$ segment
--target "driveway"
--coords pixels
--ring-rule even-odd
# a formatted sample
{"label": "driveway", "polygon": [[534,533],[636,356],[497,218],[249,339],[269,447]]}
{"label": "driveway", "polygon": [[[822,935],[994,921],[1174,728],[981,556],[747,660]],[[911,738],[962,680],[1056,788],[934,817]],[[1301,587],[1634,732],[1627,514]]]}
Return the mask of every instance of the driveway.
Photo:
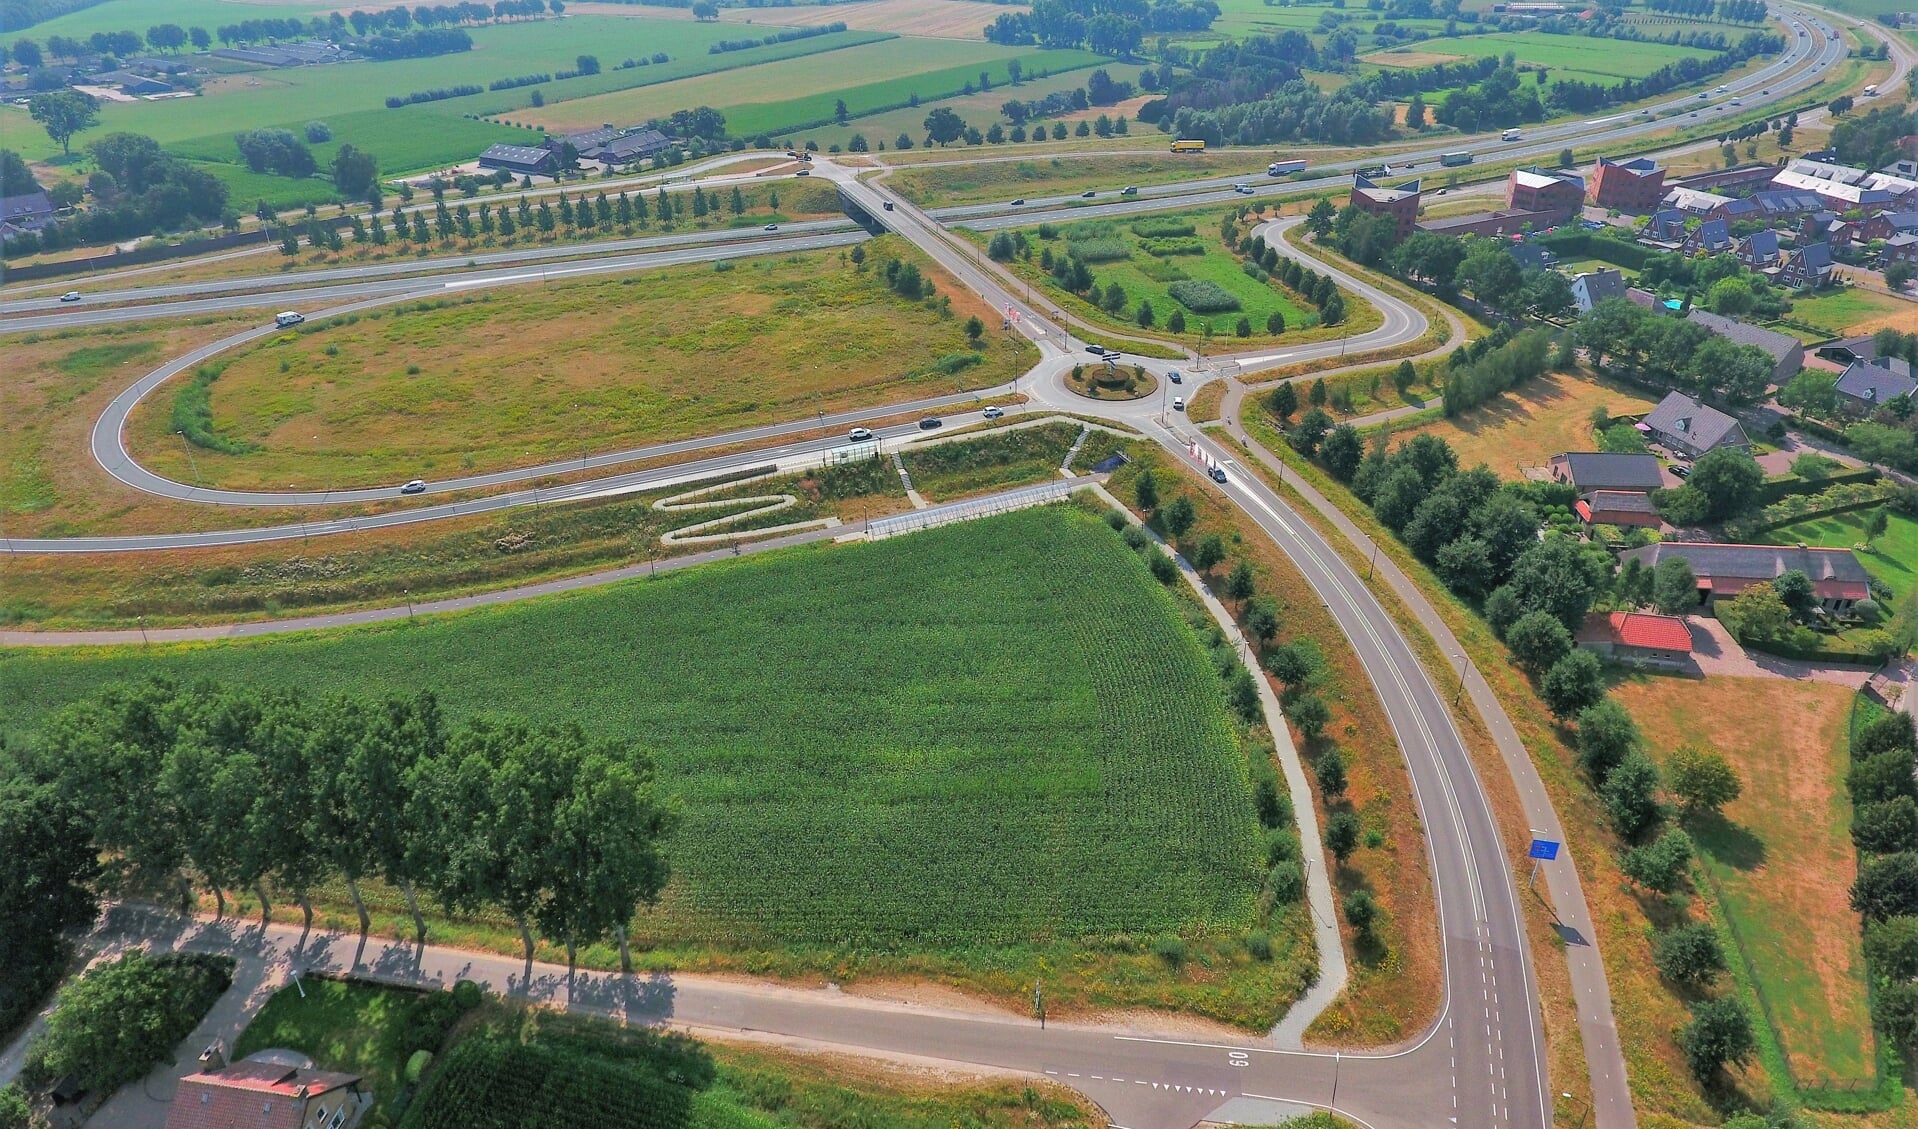
{"label": "driveway", "polygon": [[1748,650],[1735,640],[1720,621],[1711,616],[1691,615],[1686,618],[1692,638],[1694,664],[1699,673],[1706,676],[1773,678],[1832,682],[1856,689],[1861,688],[1876,668],[1868,665],[1827,663],[1785,658]]}

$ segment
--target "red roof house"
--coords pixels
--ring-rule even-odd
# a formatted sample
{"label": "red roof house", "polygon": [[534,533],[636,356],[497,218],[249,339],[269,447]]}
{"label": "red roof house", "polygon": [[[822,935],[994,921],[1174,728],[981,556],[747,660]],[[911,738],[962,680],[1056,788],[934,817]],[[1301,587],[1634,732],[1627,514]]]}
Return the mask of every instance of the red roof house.
{"label": "red roof house", "polygon": [[1620,663],[1669,669],[1681,668],[1688,663],[1692,650],[1690,630],[1683,618],[1645,612],[1621,612],[1589,614],[1575,638],[1578,646]]}
{"label": "red roof house", "polygon": [[358,1075],[322,1071],[269,1062],[244,1061],[181,1078],[166,1121],[166,1129],[352,1129],[371,1100]]}

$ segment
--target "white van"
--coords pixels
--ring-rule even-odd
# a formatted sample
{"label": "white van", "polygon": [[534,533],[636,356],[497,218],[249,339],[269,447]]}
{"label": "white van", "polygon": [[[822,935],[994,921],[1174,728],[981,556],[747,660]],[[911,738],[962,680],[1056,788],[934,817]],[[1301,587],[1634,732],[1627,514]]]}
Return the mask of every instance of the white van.
{"label": "white van", "polygon": [[1501,137],[1502,140],[1507,142],[1520,140],[1522,135],[1519,129],[1514,128],[1504,130]]}
{"label": "white van", "polygon": [[302,314],[292,311],[286,311],[276,315],[275,322],[278,327],[289,327],[303,323],[305,319]]}

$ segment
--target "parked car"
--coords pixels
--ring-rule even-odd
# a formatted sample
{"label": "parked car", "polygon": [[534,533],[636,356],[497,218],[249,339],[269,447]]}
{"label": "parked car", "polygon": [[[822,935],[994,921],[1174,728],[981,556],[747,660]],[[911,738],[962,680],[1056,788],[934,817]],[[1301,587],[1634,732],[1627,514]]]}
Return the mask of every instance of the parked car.
{"label": "parked car", "polygon": [[851,429],[848,433],[848,439],[852,441],[869,441],[874,438],[874,434],[871,429],[862,426],[858,426]]}
{"label": "parked car", "polygon": [[67,292],[60,297],[60,302],[73,302],[81,300],[81,293],[77,290]]}
{"label": "parked car", "polygon": [[400,488],[400,492],[404,495],[411,495],[423,493],[426,488],[426,484],[423,480],[415,479],[406,483]]}
{"label": "parked car", "polygon": [[982,414],[985,419],[990,420],[996,420],[1002,418],[1004,414],[1003,409],[995,405],[986,407]]}
{"label": "parked car", "polygon": [[1672,474],[1678,478],[1683,479],[1689,476],[1691,468],[1685,465],[1674,465],[1669,468]]}
{"label": "parked car", "polygon": [[1174,384],[1182,384],[1182,374],[1177,370],[1170,370],[1167,375],[1169,381]]}
{"label": "parked car", "polygon": [[1225,484],[1228,480],[1227,475],[1223,468],[1217,465],[1213,465],[1209,469],[1208,473],[1212,480],[1221,484]]}
{"label": "parked car", "polygon": [[918,425],[921,430],[933,430],[942,427],[942,420],[937,417],[925,417],[920,420]]}

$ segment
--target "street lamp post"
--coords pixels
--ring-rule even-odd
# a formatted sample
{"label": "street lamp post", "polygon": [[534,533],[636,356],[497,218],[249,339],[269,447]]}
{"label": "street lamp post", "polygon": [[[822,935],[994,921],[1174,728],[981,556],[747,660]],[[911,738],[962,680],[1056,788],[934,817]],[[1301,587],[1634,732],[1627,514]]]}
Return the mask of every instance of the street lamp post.
{"label": "street lamp post", "polygon": [[1466,658],[1462,652],[1454,656],[1458,660],[1457,683],[1453,704],[1455,708],[1459,705],[1462,699],[1462,694],[1465,678]]}
{"label": "street lamp post", "polygon": [[196,485],[201,485],[201,479],[197,467],[197,459],[192,455],[191,446],[184,433],[184,429],[176,430],[176,434],[180,437],[183,447],[183,451],[187,454]]}
{"label": "street lamp post", "polygon": [[1331,1098],[1328,1107],[1328,1111],[1336,1115],[1336,1101],[1340,1068],[1342,1061],[1342,1052],[1335,1051],[1335,1072]]}
{"label": "street lamp post", "polygon": [[408,608],[409,619],[413,619],[415,615],[414,606],[410,594],[410,589],[403,589],[403,596]]}

